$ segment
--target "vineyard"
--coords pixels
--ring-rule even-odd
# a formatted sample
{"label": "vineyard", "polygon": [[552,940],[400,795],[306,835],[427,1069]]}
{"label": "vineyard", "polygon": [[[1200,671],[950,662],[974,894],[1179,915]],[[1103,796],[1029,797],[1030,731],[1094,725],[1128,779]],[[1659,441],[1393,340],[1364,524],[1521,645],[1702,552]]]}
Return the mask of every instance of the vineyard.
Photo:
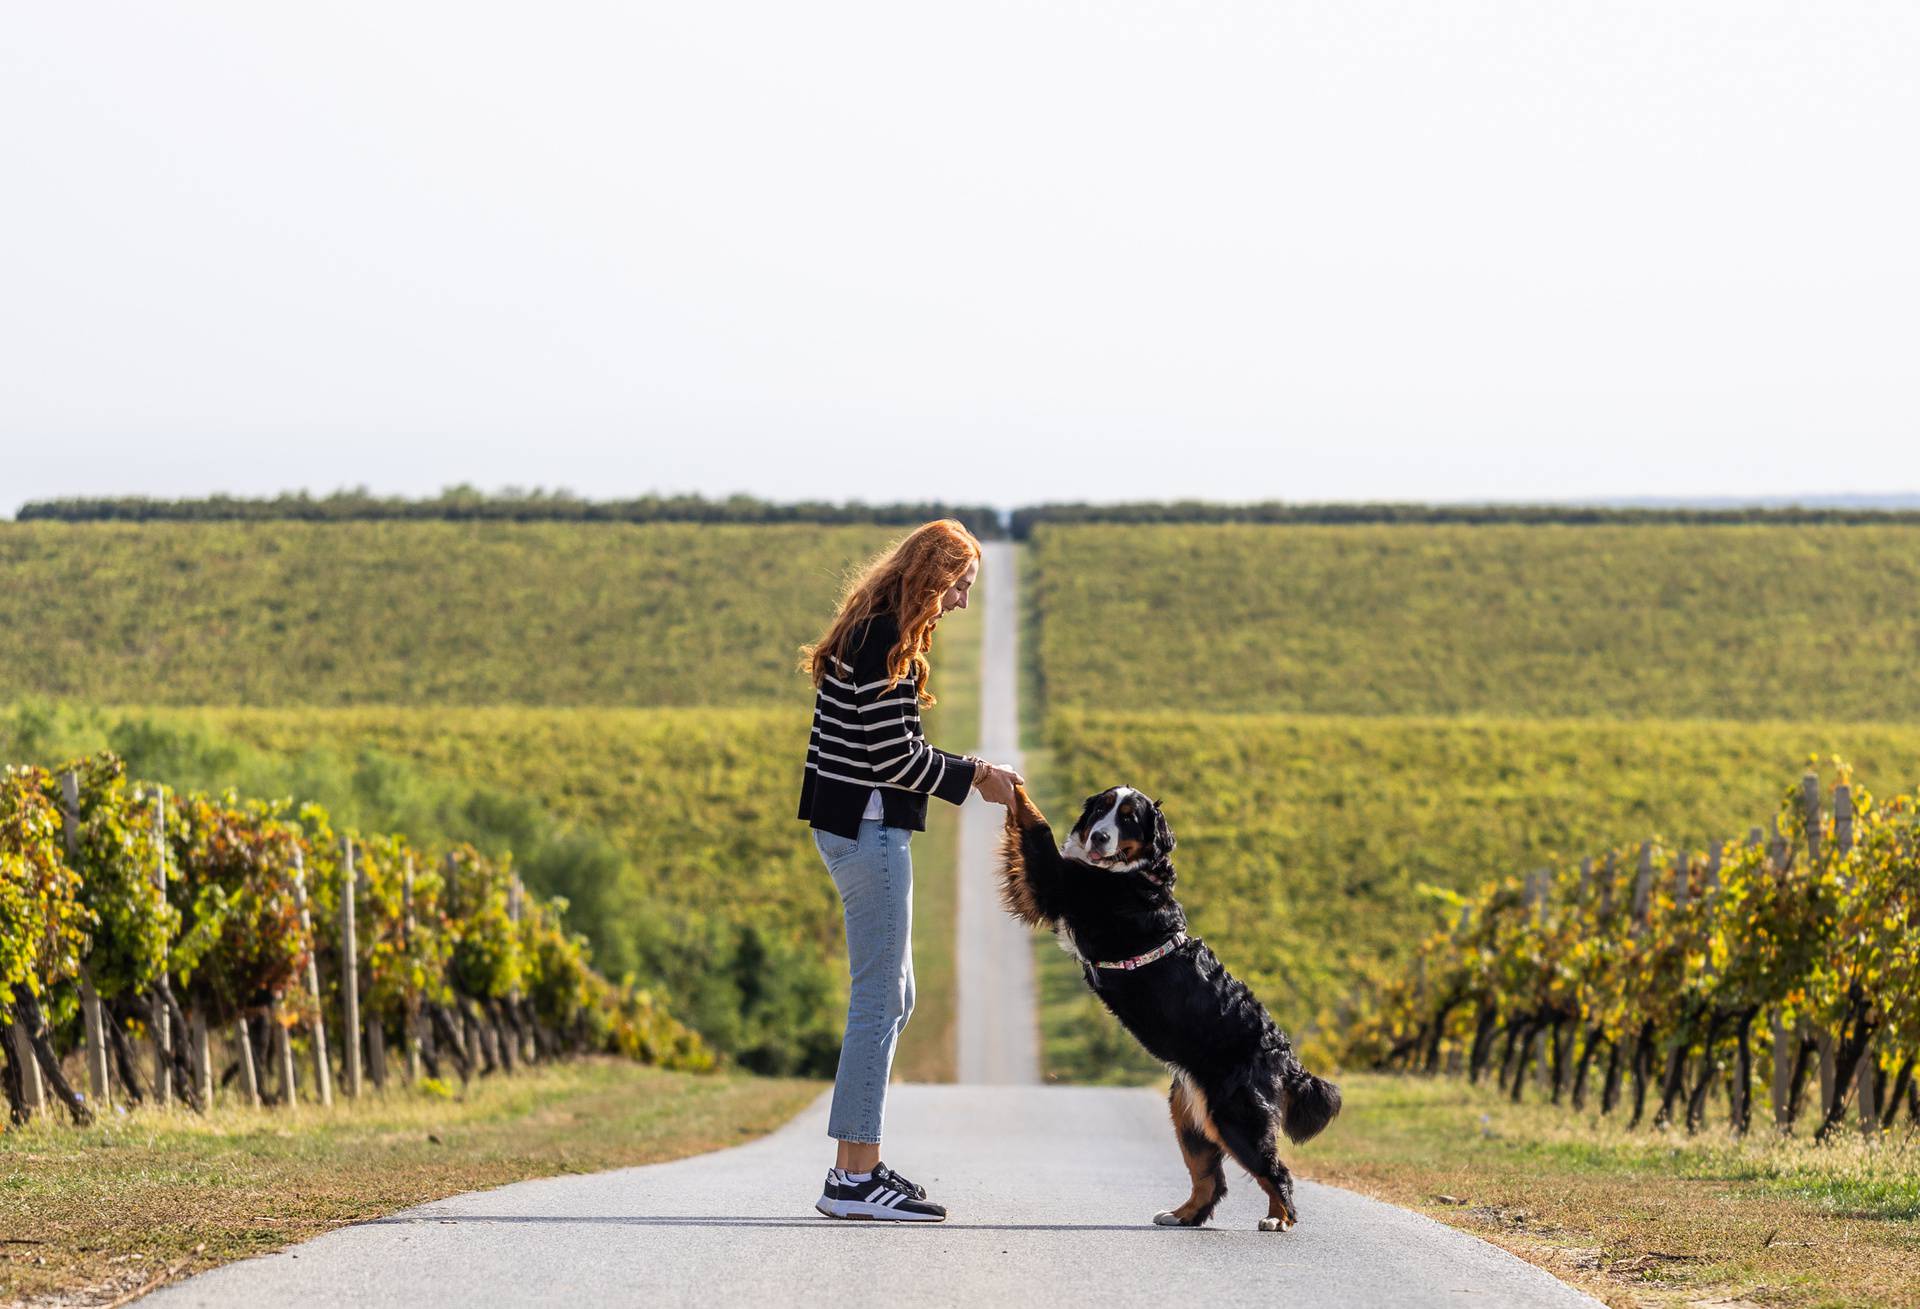
{"label": "vineyard", "polygon": [[366,521],[336,522],[0,523],[0,704],[36,695],[110,705],[736,706],[806,703],[793,654],[832,610],[843,569],[900,533],[881,526]]}
{"label": "vineyard", "polygon": [[0,563],[10,580],[0,605],[0,758],[46,764],[107,748],[124,755],[136,775],[194,789],[314,798],[345,825],[407,832],[417,841],[506,853],[532,890],[569,900],[569,919],[609,975],[638,974],[723,1058],[758,1073],[832,1073],[845,997],[838,901],[792,811],[811,689],[793,667],[797,645],[815,636],[848,566],[899,533],[897,526],[491,521],[183,522],[0,525]]}
{"label": "vineyard", "polygon": [[[1379,719],[1284,715],[1094,712],[1056,708],[1048,717],[1045,803],[1070,813],[1084,796],[1117,782],[1139,785],[1162,802],[1178,839],[1179,892],[1193,925],[1320,1059],[1337,1059],[1345,1049],[1341,1007],[1356,986],[1396,976],[1431,925],[1432,904],[1423,887],[1469,894],[1493,869],[1542,867],[1655,830],[1702,845],[1741,816],[1771,811],[1779,778],[1816,752],[1845,750],[1867,784],[1891,791],[1920,764],[1920,730],[1912,727],[1570,720]],[[1059,1021],[1049,1023],[1051,1042],[1085,1041],[1102,1021],[1070,966],[1061,977]],[[1123,1038],[1057,1069],[1081,1076],[1136,1075]],[[1067,957],[1048,943],[1040,954],[1049,976]]]}
{"label": "vineyard", "polygon": [[136,776],[163,778],[184,789],[299,796],[322,804],[340,825],[407,832],[420,845],[469,844],[496,857],[512,851],[514,867],[531,890],[569,901],[568,922],[589,939],[595,960],[610,977],[634,972],[728,1061],[759,1073],[832,1073],[845,997],[838,901],[792,812],[794,739],[805,739],[805,710],[751,708],[631,710],[349,708],[95,710],[27,707],[0,713],[0,748],[5,757],[44,764],[107,748],[123,755]]}
{"label": "vineyard", "polygon": [[[418,849],[402,835],[336,831],[322,808],[130,784],[120,759],[103,752],[58,771],[19,765],[0,774],[0,1029],[7,1100],[16,1123],[51,1100],[84,1124],[114,1103],[180,1102],[202,1111],[220,1094],[253,1104],[353,1097],[398,1077],[425,1087],[602,1049],[670,1067],[710,1068],[713,1054],[646,990],[595,973],[583,938],[564,924],[565,901],[527,893],[507,860],[489,859],[471,846]],[[70,1053],[85,1071],[70,1079]]]}
{"label": "vineyard", "polygon": [[[1920,581],[1920,531],[1908,523],[1693,524],[1628,515],[1592,522],[1070,523],[1058,515],[1033,521],[1024,608],[1044,799],[1056,808],[1122,780],[1164,800],[1180,841],[1181,894],[1194,923],[1319,1059],[1344,1056],[1349,996],[1398,976],[1431,926],[1425,887],[1466,895],[1495,869],[1545,867],[1655,831],[1701,847],[1774,806],[1777,782],[1813,755],[1852,758],[1864,784],[1893,793],[1920,775],[1920,697],[1909,674],[1920,626],[1907,599]],[[1041,947],[1042,1025],[1049,1070],[1065,1078],[1130,1081],[1153,1075],[1085,997],[1060,951]]]}
{"label": "vineyard", "polygon": [[[1862,1131],[1891,1129],[1901,1111],[1920,1123],[1920,1088],[1913,1080],[1920,1044],[1920,804],[1911,793],[1882,801],[1854,783],[1852,769],[1836,760],[1839,775],[1828,803],[1814,772],[1785,794],[1770,830],[1695,847],[1654,839],[1482,886],[1454,900],[1458,916],[1425,938],[1404,975],[1369,996],[1356,1022],[1352,1057],[1379,1066],[1426,1072],[1461,1071],[1474,1083],[1491,1073],[1517,1102],[1534,1079],[1553,1103],[1584,1110],[1597,1090],[1599,1112],[1654,1122],[1700,1130],[1716,1087],[1725,1091],[1729,1124],[1744,1134],[1763,1089],[1782,1132],[1810,1119],[1817,1139],[1829,1138],[1855,1106]],[[1816,1071],[1818,1096],[1807,1115],[1809,1074]],[[1771,1060],[1771,1077],[1762,1077],[1756,1052]]]}
{"label": "vineyard", "polygon": [[[1036,632],[1044,706],[1118,710],[1147,707],[1231,712],[1839,722],[1920,722],[1920,681],[1910,675],[1920,643],[1920,529],[1913,526],[1131,526],[1037,527],[1028,600],[1028,629]],[[1135,640],[1087,639],[1093,632],[1139,634]]]}

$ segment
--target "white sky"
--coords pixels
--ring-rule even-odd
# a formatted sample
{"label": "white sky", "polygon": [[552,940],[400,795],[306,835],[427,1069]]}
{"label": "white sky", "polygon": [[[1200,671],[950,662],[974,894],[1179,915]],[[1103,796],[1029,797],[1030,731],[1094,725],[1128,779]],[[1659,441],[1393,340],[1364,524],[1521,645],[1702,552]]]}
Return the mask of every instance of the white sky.
{"label": "white sky", "polygon": [[421,494],[453,482],[564,486],[594,497],[658,490],[868,499],[1495,498],[1920,490],[1920,4],[1853,0],[1516,0],[1023,4],[804,3],[282,4],[10,5],[0,41],[0,511],[51,494],[373,489]]}

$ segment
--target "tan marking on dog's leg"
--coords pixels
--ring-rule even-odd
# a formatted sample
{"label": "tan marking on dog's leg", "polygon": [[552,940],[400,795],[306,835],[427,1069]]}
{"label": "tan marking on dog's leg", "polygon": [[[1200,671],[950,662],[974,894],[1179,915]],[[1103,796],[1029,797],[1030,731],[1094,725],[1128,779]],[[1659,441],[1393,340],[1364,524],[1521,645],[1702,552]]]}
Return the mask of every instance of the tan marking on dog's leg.
{"label": "tan marking on dog's leg", "polygon": [[1211,1118],[1209,1107],[1203,1092],[1183,1076],[1176,1078],[1176,1082],[1188,1105],[1189,1121],[1200,1130],[1207,1139],[1224,1152],[1225,1146]]}
{"label": "tan marking on dog's leg", "polygon": [[[1182,1078],[1176,1077],[1170,1092],[1169,1102],[1178,1144],[1191,1179],[1190,1197],[1177,1208],[1155,1215],[1154,1223],[1165,1226],[1192,1226],[1204,1221],[1226,1191],[1222,1166],[1224,1151],[1205,1113],[1204,1098]],[[1193,1148],[1195,1134],[1207,1144],[1200,1151]]]}

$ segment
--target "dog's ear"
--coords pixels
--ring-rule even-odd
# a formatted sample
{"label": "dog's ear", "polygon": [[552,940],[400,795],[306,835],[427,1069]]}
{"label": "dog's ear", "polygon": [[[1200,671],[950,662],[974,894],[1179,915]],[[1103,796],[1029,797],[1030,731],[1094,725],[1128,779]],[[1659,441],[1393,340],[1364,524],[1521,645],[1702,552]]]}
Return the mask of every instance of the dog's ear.
{"label": "dog's ear", "polygon": [[1159,801],[1150,801],[1153,807],[1153,861],[1157,862],[1171,854],[1177,843]]}

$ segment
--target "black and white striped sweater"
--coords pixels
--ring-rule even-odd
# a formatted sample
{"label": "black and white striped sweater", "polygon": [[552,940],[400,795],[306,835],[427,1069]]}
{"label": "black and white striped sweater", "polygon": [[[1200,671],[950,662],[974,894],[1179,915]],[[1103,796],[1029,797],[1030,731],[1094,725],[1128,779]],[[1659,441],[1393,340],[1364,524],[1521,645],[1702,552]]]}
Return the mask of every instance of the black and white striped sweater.
{"label": "black and white striped sweater", "polygon": [[886,656],[898,638],[897,620],[884,612],[855,625],[848,643],[849,662],[835,659],[817,692],[797,816],[814,826],[854,840],[871,791],[879,789],[885,825],[925,831],[926,799],[930,793],[958,806],[966,800],[975,767],[970,758],[933,747],[923,736],[917,698],[918,682],[911,674],[888,689]]}

